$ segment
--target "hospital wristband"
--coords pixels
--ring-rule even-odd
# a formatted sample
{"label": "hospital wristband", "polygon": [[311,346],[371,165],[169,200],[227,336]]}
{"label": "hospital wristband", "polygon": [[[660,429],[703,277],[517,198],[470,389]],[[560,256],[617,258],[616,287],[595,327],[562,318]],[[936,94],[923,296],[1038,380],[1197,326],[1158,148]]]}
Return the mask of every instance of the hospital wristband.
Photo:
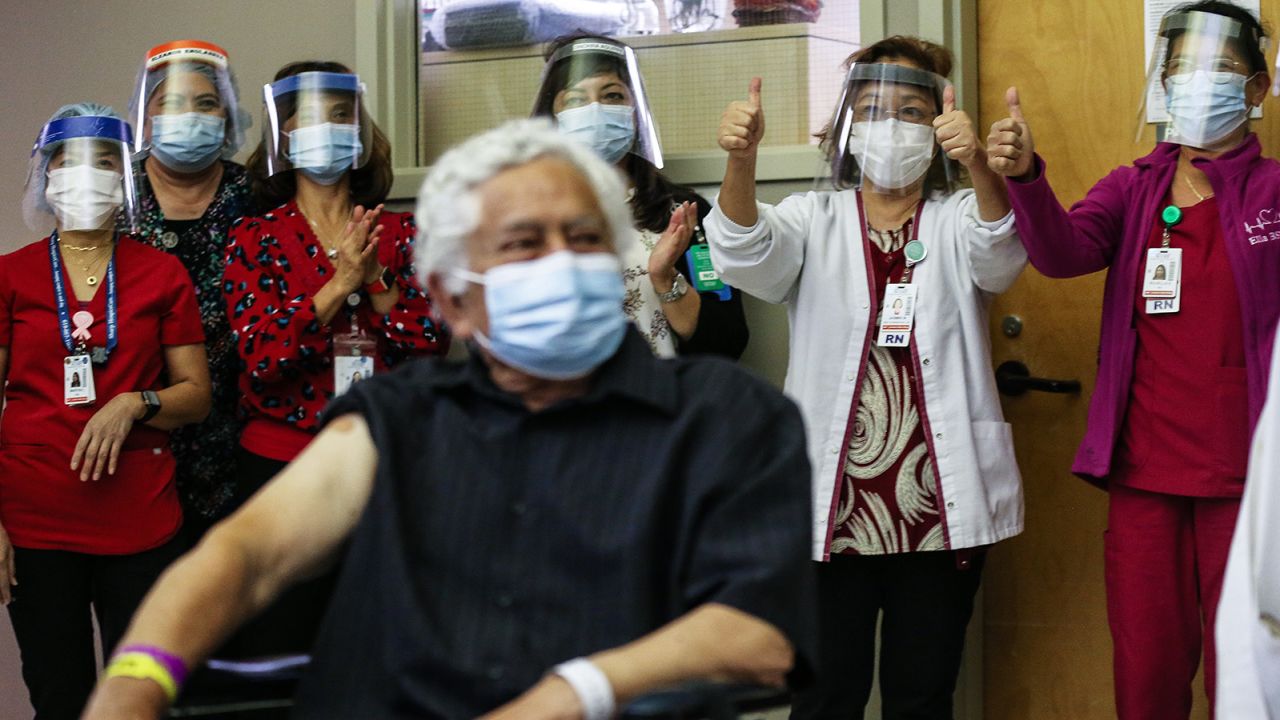
{"label": "hospital wristband", "polygon": [[611,683],[603,671],[594,663],[586,658],[578,658],[560,664],[554,667],[552,672],[566,681],[577,695],[584,708],[583,720],[610,720],[614,717],[616,709],[616,701]]}
{"label": "hospital wristband", "polygon": [[131,644],[117,649],[115,655],[127,653],[141,653],[151,656],[162,664],[170,673],[179,689],[184,685],[189,673],[187,665],[180,657],[157,646],[137,644]]}
{"label": "hospital wristband", "polygon": [[139,652],[132,653],[120,653],[114,656],[106,669],[105,676],[109,678],[120,677],[153,681],[161,687],[170,703],[176,701],[178,694],[178,686],[173,676],[161,662],[151,655]]}

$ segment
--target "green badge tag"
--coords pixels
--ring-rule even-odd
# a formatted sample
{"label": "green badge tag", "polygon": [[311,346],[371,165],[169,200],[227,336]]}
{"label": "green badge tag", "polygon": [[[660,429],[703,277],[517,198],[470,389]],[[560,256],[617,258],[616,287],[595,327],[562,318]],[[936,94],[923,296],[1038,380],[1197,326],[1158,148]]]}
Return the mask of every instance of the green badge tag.
{"label": "green badge tag", "polygon": [[1182,210],[1173,204],[1164,208],[1161,214],[1161,219],[1167,226],[1171,227],[1179,223],[1182,218]]}
{"label": "green badge tag", "polygon": [[726,288],[712,264],[709,246],[705,244],[699,243],[690,246],[687,254],[692,274],[693,284],[698,292],[715,292]]}
{"label": "green badge tag", "polygon": [[912,240],[905,245],[904,250],[904,256],[909,263],[916,264],[923,261],[927,254],[926,246],[921,242],[917,240]]}

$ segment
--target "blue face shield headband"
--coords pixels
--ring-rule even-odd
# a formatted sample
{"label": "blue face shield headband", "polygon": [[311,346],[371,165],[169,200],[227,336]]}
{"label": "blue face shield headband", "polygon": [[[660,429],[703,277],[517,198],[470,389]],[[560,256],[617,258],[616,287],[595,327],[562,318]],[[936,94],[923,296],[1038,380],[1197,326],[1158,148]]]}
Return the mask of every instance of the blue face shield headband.
{"label": "blue face shield headband", "polygon": [[124,216],[130,226],[133,225],[136,193],[129,149],[132,131],[129,124],[117,118],[97,114],[56,119],[49,122],[42,128],[33,145],[24,199],[24,216],[29,227],[38,231],[45,230],[54,211],[46,197],[49,164],[59,147],[70,141],[80,139],[105,142],[118,149],[122,178],[120,189],[123,193]]}
{"label": "blue face shield headband", "polygon": [[[369,130],[362,118],[360,102],[364,87],[355,74],[324,72],[307,72],[285,78],[264,87],[271,145],[268,157],[268,168],[270,175],[294,168],[323,184],[332,184],[348,171],[361,167],[367,158],[368,144],[365,139]],[[313,100],[312,95],[349,95],[353,98],[351,122],[343,122],[325,117],[321,122],[312,122],[288,132],[284,130],[285,123]]]}

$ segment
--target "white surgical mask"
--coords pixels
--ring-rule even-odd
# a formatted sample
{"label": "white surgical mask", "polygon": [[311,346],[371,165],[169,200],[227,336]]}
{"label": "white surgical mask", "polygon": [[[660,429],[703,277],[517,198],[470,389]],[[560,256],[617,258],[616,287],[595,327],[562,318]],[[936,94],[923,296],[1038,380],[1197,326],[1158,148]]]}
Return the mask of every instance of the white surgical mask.
{"label": "white surgical mask", "polygon": [[853,155],[864,178],[879,188],[893,190],[910,186],[926,173],[933,159],[936,146],[934,130],[932,126],[904,122],[892,119],[852,123],[850,131],[849,153]]}
{"label": "white surgical mask", "polygon": [[1195,147],[1210,147],[1221,141],[1246,122],[1250,109],[1246,99],[1245,88],[1248,78],[1236,73],[1196,70],[1187,76],[1179,76],[1177,83],[1171,78],[1166,81],[1166,108],[1171,118],[1175,138]]}
{"label": "white surgical mask", "polygon": [[88,165],[78,165],[48,171],[45,196],[57,219],[62,230],[68,231],[100,229],[108,223],[124,202],[123,177],[120,172],[95,168]]}

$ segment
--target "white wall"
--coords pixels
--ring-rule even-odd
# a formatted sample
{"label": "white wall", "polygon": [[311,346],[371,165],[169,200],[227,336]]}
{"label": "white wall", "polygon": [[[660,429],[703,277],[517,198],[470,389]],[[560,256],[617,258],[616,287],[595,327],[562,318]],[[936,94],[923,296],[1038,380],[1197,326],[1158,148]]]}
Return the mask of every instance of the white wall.
{"label": "white wall", "polygon": [[113,0],[104,3],[81,0],[41,0],[37,2],[6,2],[0,29],[0,93],[4,110],[0,117],[0,252],[7,252],[38,238],[21,224],[20,201],[31,145],[41,126],[59,106],[68,102],[89,100],[108,104],[126,113],[137,69],[147,49],[162,42],[192,37],[212,41],[226,48],[239,78],[242,100],[255,119],[248,138],[256,143],[261,117],[261,87],[286,62],[302,59],[333,59],[350,65],[354,63],[354,0],[290,0],[286,2],[264,2],[260,0],[218,0],[214,2],[187,0]]}

